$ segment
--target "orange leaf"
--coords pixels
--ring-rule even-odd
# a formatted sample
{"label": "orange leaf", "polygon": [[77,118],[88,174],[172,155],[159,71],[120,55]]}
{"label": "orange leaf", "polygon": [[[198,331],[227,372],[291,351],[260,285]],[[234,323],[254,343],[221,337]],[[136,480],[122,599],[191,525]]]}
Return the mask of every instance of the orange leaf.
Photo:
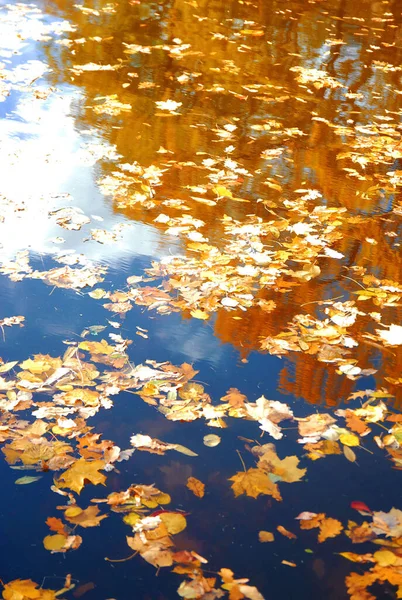
{"label": "orange leaf", "polygon": [[187,481],[186,487],[193,492],[195,496],[201,498],[204,496],[205,490],[205,484],[204,484],[199,480],[193,477],[189,477]]}
{"label": "orange leaf", "polygon": [[60,518],[50,517],[47,518],[46,523],[47,524],[50,530],[62,535],[66,535],[66,531],[65,526],[61,520]]}
{"label": "orange leaf", "polygon": [[221,401],[228,403],[235,408],[243,407],[244,403],[248,398],[243,394],[236,388],[230,388],[225,396],[221,397]]}
{"label": "orange leaf", "polygon": [[259,534],[259,541],[262,543],[269,542],[273,542],[274,540],[274,536],[271,532],[265,531],[260,531]]}
{"label": "orange leaf", "polygon": [[343,529],[342,523],[336,519],[330,518],[325,518],[320,524],[320,532],[318,538],[319,543],[323,542],[329,538],[335,537],[340,534]]}
{"label": "orange leaf", "polygon": [[297,539],[297,536],[288,530],[283,527],[284,526],[279,525],[278,527],[277,525],[277,531],[289,539]]}
{"label": "orange leaf", "polygon": [[345,419],[347,427],[351,430],[361,435],[370,431],[365,422],[360,418],[350,409],[346,411]]}

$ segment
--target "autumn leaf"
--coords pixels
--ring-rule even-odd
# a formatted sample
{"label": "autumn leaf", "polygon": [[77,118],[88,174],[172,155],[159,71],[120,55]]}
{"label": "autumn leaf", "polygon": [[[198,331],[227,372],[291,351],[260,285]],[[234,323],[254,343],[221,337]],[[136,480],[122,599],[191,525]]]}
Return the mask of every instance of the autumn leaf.
{"label": "autumn leaf", "polygon": [[339,438],[339,441],[346,446],[352,447],[360,445],[360,441],[359,437],[354,434],[350,433],[342,433]]}
{"label": "autumn leaf", "polygon": [[277,531],[283,535],[283,536],[288,538],[289,539],[297,539],[297,537],[296,535],[285,528],[283,526],[279,525],[278,527],[277,525]]}
{"label": "autumn leaf", "polygon": [[201,320],[207,320],[211,317],[210,316],[207,312],[198,309],[196,310],[190,312],[192,313],[190,313],[192,317]]}
{"label": "autumn leaf", "polygon": [[272,542],[274,541],[274,537],[273,533],[266,531],[262,531],[264,530],[260,531],[258,535],[259,539],[260,542],[264,543],[268,542]]}
{"label": "autumn leaf", "polygon": [[320,526],[320,532],[318,538],[319,543],[324,542],[324,541],[329,538],[335,537],[340,534],[343,529],[342,523],[336,519],[331,518],[325,518],[321,521]]}
{"label": "autumn leaf", "polygon": [[67,535],[61,534],[54,535],[49,535],[44,538],[43,543],[46,550],[57,552],[58,551],[64,550],[65,545],[67,541]]}
{"label": "autumn leaf", "polygon": [[320,543],[331,537],[335,537],[340,534],[343,529],[343,526],[341,522],[335,519],[328,517],[323,513],[316,514],[316,513],[303,512],[297,518],[300,522],[301,529],[307,529],[320,528],[318,539]]}
{"label": "autumn leaf", "polygon": [[75,525],[78,525],[85,528],[90,527],[98,526],[103,519],[107,518],[107,515],[98,515],[100,509],[96,506],[90,506],[84,510],[77,506],[73,506],[66,509],[64,514],[66,519],[67,520]]}
{"label": "autumn leaf", "polygon": [[126,538],[128,546],[136,552],[140,553],[141,557],[156,568],[163,567],[170,567],[173,563],[173,554],[170,548],[172,544],[170,538],[162,538],[158,540],[150,541],[144,544],[139,537],[137,533],[134,537],[128,537]]}
{"label": "autumn leaf", "polygon": [[364,522],[360,525],[358,525],[352,521],[348,521],[348,529],[345,530],[345,534],[351,539],[352,543],[362,543],[373,539],[377,536],[373,531],[370,524],[368,522]]}
{"label": "autumn leaf", "polygon": [[372,530],[378,535],[382,534],[388,537],[402,537],[402,511],[393,507],[388,513],[381,511],[373,512],[373,517]]}
{"label": "autumn leaf", "polygon": [[178,534],[186,528],[187,524],[186,520],[184,515],[178,512],[162,512],[159,516],[162,521],[166,527],[169,534],[174,535]]}
{"label": "autumn leaf", "polygon": [[61,519],[53,517],[49,517],[46,521],[46,523],[50,529],[50,530],[62,535],[66,535],[66,528],[64,524],[61,520]]}
{"label": "autumn leaf", "polygon": [[350,462],[355,462],[357,457],[356,456],[355,452],[349,447],[345,445],[343,448],[343,452],[346,459]]}
{"label": "autumn leaf", "polygon": [[[318,441],[322,435],[330,426],[336,422],[336,421],[331,415],[327,414],[313,414],[308,417],[302,419],[298,419],[299,423],[298,422],[299,434],[304,438],[316,438],[310,441]],[[311,440],[306,439],[302,440],[307,442]]]}
{"label": "autumn leaf", "polygon": [[307,470],[298,468],[299,460],[296,456],[290,456],[280,459],[277,455],[272,444],[267,444],[262,446],[254,446],[252,449],[253,454],[259,456],[258,468],[273,474],[281,481],[289,483],[300,481],[305,474]]}
{"label": "autumn leaf", "polygon": [[346,410],[345,418],[347,427],[351,430],[359,434],[359,435],[363,435],[370,431],[365,422],[357,416],[353,410]]}
{"label": "autumn leaf", "polygon": [[400,560],[395,553],[391,551],[384,548],[384,549],[379,550],[373,554],[373,558],[377,564],[381,567],[387,567],[394,564]]}
{"label": "autumn leaf", "polygon": [[257,498],[260,494],[269,495],[279,501],[283,500],[276,484],[272,482],[270,478],[264,472],[259,469],[251,468],[244,472],[238,472],[228,480],[233,481],[232,488],[236,497],[242,494],[255,498]]}
{"label": "autumn leaf", "polygon": [[371,554],[363,554],[363,555],[355,553],[349,552],[342,552],[338,554],[343,557],[352,562],[359,563],[366,563],[370,562],[372,563],[374,562],[373,555]]}
{"label": "autumn leaf", "polygon": [[208,447],[215,447],[220,444],[221,440],[221,439],[218,435],[214,434],[208,434],[204,436],[203,441],[204,445]]}
{"label": "autumn leaf", "polygon": [[92,354],[104,354],[108,355],[113,353],[115,350],[115,348],[107,343],[104,339],[99,342],[93,341],[84,341],[79,344],[79,348],[88,351]]}
{"label": "autumn leaf", "polygon": [[220,401],[228,403],[235,408],[243,407],[247,397],[243,394],[236,388],[230,388],[227,392],[225,396],[221,397]]}
{"label": "autumn leaf", "polygon": [[44,589],[31,580],[25,580],[17,579],[4,585],[2,596],[4,600],[56,600],[56,591],[48,589]]}
{"label": "autumn leaf", "polygon": [[270,434],[275,439],[281,439],[283,436],[281,429],[278,425],[282,420],[289,419],[293,419],[293,413],[288,405],[280,402],[267,400],[263,395],[254,402],[256,403],[246,403],[245,407],[250,416],[260,423],[260,428]]}
{"label": "autumn leaf", "polygon": [[68,488],[79,494],[87,481],[95,485],[101,484],[103,485],[106,480],[106,476],[98,472],[105,467],[105,462],[101,460],[87,461],[85,459],[81,458],[74,463],[70,468],[61,475],[57,481],[57,486],[61,488]]}
{"label": "autumn leaf", "polygon": [[186,487],[193,492],[195,496],[201,498],[204,496],[205,490],[205,485],[199,480],[193,477],[189,477],[187,481]]}

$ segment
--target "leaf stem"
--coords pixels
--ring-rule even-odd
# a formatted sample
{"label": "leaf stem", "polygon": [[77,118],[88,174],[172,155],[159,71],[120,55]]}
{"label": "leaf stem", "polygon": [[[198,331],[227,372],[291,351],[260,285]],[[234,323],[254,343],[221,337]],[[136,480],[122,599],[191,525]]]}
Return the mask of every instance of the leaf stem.
{"label": "leaf stem", "polygon": [[243,467],[245,473],[247,471],[244,461],[241,454],[239,450],[236,450],[236,451],[238,454]]}

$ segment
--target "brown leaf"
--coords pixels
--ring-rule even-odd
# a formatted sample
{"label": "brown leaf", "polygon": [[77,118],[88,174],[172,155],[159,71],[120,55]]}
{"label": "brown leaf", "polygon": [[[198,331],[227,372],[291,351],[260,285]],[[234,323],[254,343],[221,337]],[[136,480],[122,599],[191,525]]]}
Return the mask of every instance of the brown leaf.
{"label": "brown leaf", "polygon": [[351,462],[355,462],[356,460],[356,455],[354,451],[349,447],[347,446],[343,446],[343,452],[346,459]]}

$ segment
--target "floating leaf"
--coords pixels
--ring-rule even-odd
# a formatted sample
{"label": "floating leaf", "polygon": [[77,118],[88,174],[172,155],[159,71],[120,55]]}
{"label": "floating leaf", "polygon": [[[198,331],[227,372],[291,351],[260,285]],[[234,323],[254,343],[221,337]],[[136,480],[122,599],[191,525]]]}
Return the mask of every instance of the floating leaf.
{"label": "floating leaf", "polygon": [[266,531],[262,531],[264,530],[260,531],[258,535],[259,539],[260,542],[264,543],[269,542],[273,542],[275,538],[274,537],[273,533]]}
{"label": "floating leaf", "polygon": [[343,451],[345,458],[351,462],[355,462],[356,460],[356,455],[354,451],[349,447],[346,444],[343,448]]}
{"label": "floating leaf", "polygon": [[50,535],[45,537],[43,541],[44,546],[46,550],[53,551],[58,551],[63,550],[67,540],[67,536],[60,534],[55,535]]}
{"label": "floating leaf", "polygon": [[288,538],[289,539],[297,539],[297,536],[293,533],[283,527],[284,526],[279,525],[278,527],[277,525],[277,531],[283,535],[283,536]]}
{"label": "floating leaf", "polygon": [[79,459],[66,471],[60,476],[57,482],[57,486],[61,488],[68,488],[79,494],[87,481],[95,485],[101,484],[103,485],[106,480],[106,476],[99,472],[100,470],[105,468],[105,462],[101,460],[87,461],[84,459]]}
{"label": "floating leaf", "polygon": [[195,496],[201,498],[204,496],[205,490],[205,484],[204,484],[199,480],[193,477],[189,477],[187,481],[186,487],[193,492]]}
{"label": "floating leaf", "polygon": [[346,446],[352,446],[352,447],[360,445],[360,441],[358,436],[351,433],[342,433],[339,438],[339,441]]}
{"label": "floating leaf", "polygon": [[18,479],[14,482],[18,485],[24,485],[32,483],[39,480],[43,476],[24,476]]}
{"label": "floating leaf", "polygon": [[208,447],[215,447],[220,444],[221,440],[220,436],[219,436],[215,434],[208,434],[204,436],[203,441],[204,445]]}
{"label": "floating leaf", "polygon": [[183,514],[174,512],[162,512],[159,516],[162,521],[165,525],[167,529],[169,534],[174,535],[181,532],[186,528],[187,524],[186,520]]}
{"label": "floating leaf", "polygon": [[265,473],[259,469],[251,468],[248,471],[236,473],[229,481],[233,481],[232,488],[236,497],[242,494],[255,498],[256,498],[261,494],[269,495],[279,501],[283,500],[276,484],[272,482],[270,478]]}

